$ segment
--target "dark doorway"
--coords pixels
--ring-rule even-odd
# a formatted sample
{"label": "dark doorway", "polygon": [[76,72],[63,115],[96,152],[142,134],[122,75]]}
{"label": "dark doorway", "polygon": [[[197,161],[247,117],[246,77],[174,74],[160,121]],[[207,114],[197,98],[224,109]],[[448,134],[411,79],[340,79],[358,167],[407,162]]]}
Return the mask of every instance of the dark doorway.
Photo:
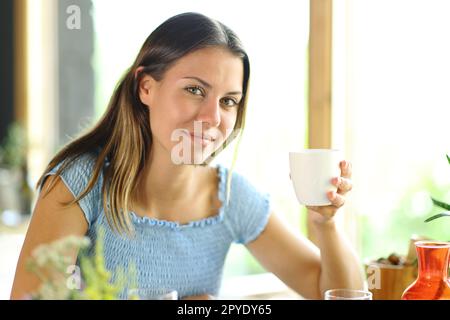
{"label": "dark doorway", "polygon": [[14,119],[14,39],[14,0],[1,0],[0,3],[0,54],[0,144],[6,135],[8,127]]}

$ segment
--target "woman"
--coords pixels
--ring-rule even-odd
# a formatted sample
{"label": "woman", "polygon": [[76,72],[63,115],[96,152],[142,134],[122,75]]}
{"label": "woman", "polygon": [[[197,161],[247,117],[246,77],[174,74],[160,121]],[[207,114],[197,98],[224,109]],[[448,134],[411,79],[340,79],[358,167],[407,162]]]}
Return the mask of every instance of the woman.
{"label": "woman", "polygon": [[[158,27],[145,42],[134,63],[120,82],[113,95],[106,113],[93,129],[69,144],[52,159],[38,183],[41,190],[19,259],[11,297],[19,299],[39,286],[39,280],[25,271],[25,262],[35,247],[69,235],[88,236],[95,244],[100,226],[105,230],[104,249],[106,267],[111,270],[135,264],[140,287],[156,291],[163,287],[177,290],[181,297],[202,297],[218,295],[225,257],[232,242],[243,243],[264,266],[304,297],[320,299],[327,288],[361,288],[363,283],[357,258],[337,230],[333,217],[344,202],[344,196],[351,188],[351,166],[346,162],[341,163],[342,176],[333,180],[339,192],[330,194],[331,206],[312,208],[315,212],[314,226],[318,239],[318,249],[304,238],[291,233],[272,210],[268,196],[260,192],[245,178],[221,166],[212,167],[207,164],[241,132],[244,126],[250,73],[249,59],[236,35],[221,23],[199,14],[185,13],[171,18]],[[75,265],[77,258],[76,251],[71,258]]]}

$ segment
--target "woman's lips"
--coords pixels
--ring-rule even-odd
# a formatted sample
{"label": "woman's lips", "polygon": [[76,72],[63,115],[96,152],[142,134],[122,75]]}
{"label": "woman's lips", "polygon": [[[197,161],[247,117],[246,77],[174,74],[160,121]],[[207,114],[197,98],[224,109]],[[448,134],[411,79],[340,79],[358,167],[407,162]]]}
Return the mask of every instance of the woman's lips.
{"label": "woman's lips", "polygon": [[203,147],[214,141],[214,139],[208,136],[203,135],[196,135],[192,133],[190,133],[191,138],[194,140],[200,141]]}
{"label": "woman's lips", "polygon": [[203,135],[204,136],[200,135],[196,135],[192,133],[190,133],[191,137],[196,138],[207,140],[213,141],[214,139],[209,136]]}

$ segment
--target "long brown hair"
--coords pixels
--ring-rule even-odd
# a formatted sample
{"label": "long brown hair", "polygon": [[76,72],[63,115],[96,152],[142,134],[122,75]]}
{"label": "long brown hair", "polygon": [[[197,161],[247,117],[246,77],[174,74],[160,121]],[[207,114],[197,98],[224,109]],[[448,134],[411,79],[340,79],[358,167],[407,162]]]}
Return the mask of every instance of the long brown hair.
{"label": "long brown hair", "polygon": [[[149,112],[139,99],[138,84],[144,74],[152,76],[155,80],[160,81],[168,69],[178,60],[189,53],[203,48],[216,46],[228,49],[232,53],[242,59],[244,68],[243,94],[234,129],[235,134],[231,134],[220,148],[205,161],[204,165],[208,164],[213,158],[237,136],[241,137],[244,128],[250,72],[249,59],[240,41],[234,32],[221,23],[198,13],[183,13],[169,19],[160,25],[145,41],[134,63],[127,71],[116,87],[106,111],[99,121],[88,131],[64,147],[51,160],[37,184],[40,187],[46,174],[58,164],[62,163],[55,175],[61,174],[71,163],[84,154],[95,152],[96,158],[91,178],[83,192],[67,205],[75,204],[92,190],[102,172],[105,176],[102,188],[102,205],[109,224],[116,232],[129,234],[133,229],[128,212],[139,176],[143,169],[152,145],[152,132],[150,127]],[[144,67],[136,78],[135,73],[138,67]],[[104,163],[107,159],[111,164],[104,169]],[[54,180],[47,190],[51,189],[54,184]]]}

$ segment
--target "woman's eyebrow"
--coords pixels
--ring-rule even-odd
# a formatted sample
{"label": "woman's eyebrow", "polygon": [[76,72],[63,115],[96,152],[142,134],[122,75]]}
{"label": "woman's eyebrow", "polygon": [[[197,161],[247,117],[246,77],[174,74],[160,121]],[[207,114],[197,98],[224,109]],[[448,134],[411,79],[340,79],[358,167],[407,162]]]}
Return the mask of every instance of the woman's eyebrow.
{"label": "woman's eyebrow", "polygon": [[[182,79],[193,79],[199,82],[203,85],[209,89],[213,88],[212,87],[209,83],[197,77],[191,76],[189,77],[185,77]],[[231,92],[228,92],[227,95],[242,95],[242,92],[240,91],[235,91]]]}

